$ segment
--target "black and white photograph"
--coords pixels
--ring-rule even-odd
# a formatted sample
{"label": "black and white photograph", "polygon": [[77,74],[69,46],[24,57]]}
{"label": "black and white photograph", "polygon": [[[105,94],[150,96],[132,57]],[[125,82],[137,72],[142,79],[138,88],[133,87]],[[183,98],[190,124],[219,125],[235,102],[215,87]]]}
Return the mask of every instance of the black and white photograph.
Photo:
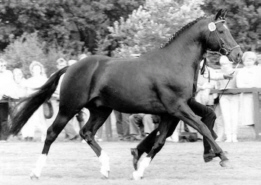
{"label": "black and white photograph", "polygon": [[261,20],[261,1],[252,0],[68,0],[0,0],[0,185],[109,185],[189,185],[261,185]]}

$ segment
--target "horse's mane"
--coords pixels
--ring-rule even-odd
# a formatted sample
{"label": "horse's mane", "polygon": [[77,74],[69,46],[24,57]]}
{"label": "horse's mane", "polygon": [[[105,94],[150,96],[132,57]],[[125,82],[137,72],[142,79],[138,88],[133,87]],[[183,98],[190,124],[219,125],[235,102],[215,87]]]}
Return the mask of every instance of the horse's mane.
{"label": "horse's mane", "polygon": [[165,44],[162,44],[160,48],[164,48],[174,41],[183,31],[189,28],[200,20],[207,17],[208,16],[202,16],[190,22],[184,26],[172,35],[169,39]]}

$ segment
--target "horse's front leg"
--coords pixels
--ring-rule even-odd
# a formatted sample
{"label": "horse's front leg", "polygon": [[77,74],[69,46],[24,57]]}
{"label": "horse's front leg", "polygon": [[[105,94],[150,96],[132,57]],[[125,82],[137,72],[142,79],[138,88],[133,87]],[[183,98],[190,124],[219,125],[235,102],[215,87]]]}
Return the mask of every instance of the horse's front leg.
{"label": "horse's front leg", "polygon": [[[133,159],[135,171],[133,173],[133,179],[138,180],[142,178],[143,178],[144,173],[145,169],[149,166],[150,163],[157,153],[161,150],[165,143],[167,137],[169,137],[174,131],[179,121],[180,120],[169,116],[162,116],[161,119],[161,123],[160,123],[158,128],[155,130],[138,145],[137,148],[132,149],[131,148],[134,159]],[[141,161],[138,168],[137,169],[137,164],[139,159],[144,152],[148,153],[146,157]]]}
{"label": "horse's front leg", "polygon": [[[217,137],[217,136],[213,129],[215,124],[216,116],[215,112],[211,108],[200,103],[195,100],[195,98],[191,98],[188,102],[188,104],[192,111],[197,115],[201,117],[201,121],[207,126],[211,133],[213,138],[216,139]],[[210,145],[205,137],[203,137],[204,154],[203,157],[204,161],[207,162],[211,161],[215,157],[217,157],[212,150]]]}
{"label": "horse's front leg", "polygon": [[[216,156],[220,157],[221,161],[220,164],[222,167],[226,167],[228,164],[228,159],[222,150],[219,146],[215,141],[210,131],[206,125],[197,117],[186,103],[182,103],[182,102],[178,104],[178,109],[174,109],[176,111],[174,112],[169,111],[171,112],[169,113],[178,117],[189,125],[194,128],[205,137],[207,141],[208,141]],[[171,110],[173,110],[172,109],[168,109]]]}

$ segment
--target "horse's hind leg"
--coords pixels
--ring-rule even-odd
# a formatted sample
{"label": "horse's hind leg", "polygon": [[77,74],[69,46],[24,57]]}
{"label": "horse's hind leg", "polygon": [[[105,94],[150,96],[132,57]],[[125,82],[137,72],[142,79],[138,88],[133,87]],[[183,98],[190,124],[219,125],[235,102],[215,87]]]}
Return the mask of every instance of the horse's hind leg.
{"label": "horse's hind leg", "polygon": [[[136,148],[131,148],[131,153],[133,156],[133,165],[135,170],[137,170],[138,164],[138,162],[143,153],[149,153],[156,142],[156,140],[162,132],[163,133],[167,132],[167,134],[166,138],[172,135],[179,121],[179,119],[176,119],[170,118],[174,120],[163,124],[160,123],[157,129],[153,130],[149,135],[138,144]],[[162,131],[159,131],[160,130]]]}
{"label": "horse's hind leg", "polygon": [[108,155],[104,152],[95,140],[94,137],[97,131],[103,124],[112,112],[112,109],[105,107],[100,107],[98,108],[90,108],[89,110],[90,112],[90,116],[88,121],[80,131],[80,134],[82,138],[86,141],[96,154],[99,158],[99,160],[101,164],[101,169],[100,171],[103,176],[107,178],[108,178],[110,169],[109,163],[109,159]]}
{"label": "horse's hind leg", "polygon": [[[138,170],[134,171],[133,173],[133,177],[136,181],[137,180],[142,178],[145,170],[149,165],[151,161],[155,156],[162,148],[165,144],[166,138],[173,134],[174,131],[180,119],[165,115],[161,117],[161,121],[159,126],[156,130],[156,135],[154,131],[144,140],[138,145],[136,150],[140,157],[144,152],[148,153],[148,154],[141,162],[139,166]],[[134,163],[134,168],[137,167],[137,163],[136,166]],[[134,150],[136,149],[132,149],[132,151]],[[134,158],[135,160],[135,155]]]}
{"label": "horse's hind leg", "polygon": [[31,179],[37,179],[40,177],[42,169],[44,166],[46,162],[47,157],[51,144],[52,144],[63,129],[67,123],[73,116],[73,114],[69,115],[63,114],[62,115],[60,111],[59,112],[55,120],[52,125],[48,128],[47,132],[47,136],[44,145],[44,149],[43,147],[42,153],[38,160],[36,164],[36,166],[33,170],[30,175]]}

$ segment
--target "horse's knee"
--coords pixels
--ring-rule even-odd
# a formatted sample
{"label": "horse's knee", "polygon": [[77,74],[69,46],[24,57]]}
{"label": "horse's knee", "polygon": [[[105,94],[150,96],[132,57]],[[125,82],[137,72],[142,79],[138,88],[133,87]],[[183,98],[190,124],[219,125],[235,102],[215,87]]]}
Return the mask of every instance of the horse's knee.
{"label": "horse's knee", "polygon": [[84,131],[82,128],[80,131],[80,135],[85,141],[86,139],[86,141],[89,145],[93,140],[94,137],[91,131],[84,132]]}

